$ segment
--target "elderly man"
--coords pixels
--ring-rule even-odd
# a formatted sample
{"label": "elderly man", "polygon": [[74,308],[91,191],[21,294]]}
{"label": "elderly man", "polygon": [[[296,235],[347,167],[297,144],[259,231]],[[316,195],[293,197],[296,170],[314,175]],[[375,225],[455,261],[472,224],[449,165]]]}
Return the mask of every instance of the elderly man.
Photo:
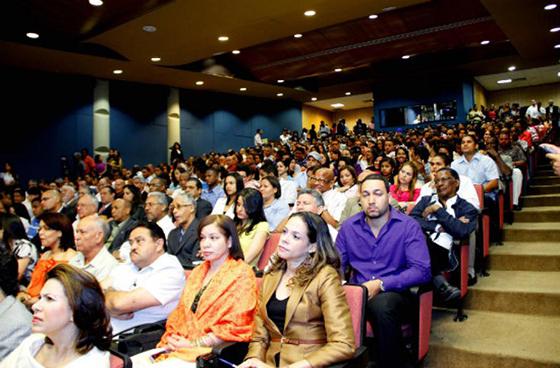
{"label": "elderly man", "polygon": [[199,220],[211,214],[212,210],[212,206],[209,201],[205,200],[201,198],[202,190],[202,184],[198,178],[194,177],[189,177],[186,183],[186,187],[185,189],[186,193],[191,195],[196,201],[196,218]]}
{"label": "elderly man", "polygon": [[[300,190],[294,207],[295,213],[304,211],[311,212],[320,216],[322,215],[323,211],[325,211],[325,204],[322,195],[317,190],[305,188]],[[335,241],[338,234],[338,231],[331,225],[327,223],[329,230],[333,243]]]}
{"label": "elderly man", "polygon": [[105,220],[99,217],[90,216],[83,218],[79,223],[75,235],[75,241],[78,252],[75,258],[70,261],[70,264],[87,271],[97,278],[98,282],[104,280],[118,263],[114,257],[110,254],[104,245],[105,240],[109,233],[109,227]]}
{"label": "elderly man", "polygon": [[[132,205],[128,200],[122,199],[115,199],[112,204],[112,216],[113,220],[110,224],[111,229],[111,233],[106,242],[106,245],[111,253],[115,255],[115,252],[118,252],[123,244],[127,241],[128,232],[137,225],[138,221],[131,217]],[[122,258],[119,254],[118,258]]]}
{"label": "elderly man", "polygon": [[63,207],[64,208],[60,211],[67,216],[74,222],[76,215],[76,209],[78,197],[76,190],[72,185],[62,185],[60,192],[61,191]]}
{"label": "elderly man", "polygon": [[324,202],[326,205],[326,209],[322,212],[321,216],[327,223],[336,228],[338,228],[340,219],[346,203],[346,196],[342,193],[333,188],[335,181],[334,172],[328,168],[320,168],[315,173],[315,174],[309,177],[310,186],[318,191],[322,194]]}
{"label": "elderly man", "polygon": [[156,223],[139,223],[130,233],[128,241],[131,246],[130,258],[131,262],[120,265],[114,269],[109,278],[102,283],[106,299],[106,306],[111,316],[111,322],[114,334],[134,326],[166,319],[169,314],[176,306],[185,282],[184,271],[176,257],[166,253],[166,243],[163,231]]}
{"label": "elderly man", "polygon": [[79,221],[89,216],[97,216],[98,202],[95,196],[89,194],[85,194],[79,198],[77,206],[77,218],[72,224],[75,232],[76,231]]}
{"label": "elderly man", "polygon": [[119,178],[113,182],[113,186],[115,190],[115,198],[122,198],[124,194],[124,188],[126,184],[126,183],[123,179]]}
{"label": "elderly man", "polygon": [[405,319],[405,312],[413,302],[408,289],[413,286],[423,284],[431,280],[430,259],[424,235],[419,225],[416,221],[389,206],[389,183],[379,174],[368,175],[360,184],[359,197],[363,211],[351,217],[341,225],[336,241],[336,245],[340,253],[342,271],[351,270],[350,282],[363,284],[368,290],[367,317],[372,320],[374,332],[376,337],[377,367],[403,367],[402,340],[401,324]]}
{"label": "elderly man", "polygon": [[436,290],[444,301],[448,302],[460,297],[460,290],[448,284],[442,273],[458,265],[452,247],[453,241],[465,239],[476,229],[477,223],[478,209],[464,199],[457,195],[460,183],[459,176],[455,170],[445,167],[438,170],[433,177],[437,193],[431,196],[424,196],[413,209],[410,216],[417,220],[426,234],[430,253],[433,281]]}
{"label": "elderly man", "polygon": [[173,200],[173,214],[176,220],[177,227],[169,233],[168,242],[168,253],[177,256],[184,268],[193,268],[193,262],[198,260],[197,254],[199,249],[199,243],[197,231],[199,222],[196,218],[196,202],[192,196],[188,194],[180,194]]}
{"label": "elderly man", "polygon": [[168,206],[169,204],[167,195],[163,193],[159,192],[150,192],[147,197],[144,208],[146,217],[148,221],[155,222],[161,227],[164,232],[167,240],[169,235],[169,234],[175,227],[173,221],[169,215]]}

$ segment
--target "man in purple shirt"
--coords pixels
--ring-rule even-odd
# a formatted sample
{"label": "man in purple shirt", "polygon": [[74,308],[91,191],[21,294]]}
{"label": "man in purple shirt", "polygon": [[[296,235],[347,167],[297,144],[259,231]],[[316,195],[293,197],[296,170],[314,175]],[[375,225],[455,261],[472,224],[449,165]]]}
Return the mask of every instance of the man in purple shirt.
{"label": "man in purple shirt", "polygon": [[360,183],[359,198],[363,211],[351,217],[342,224],[335,242],[340,254],[343,272],[349,267],[351,272],[350,282],[363,284],[368,290],[367,314],[373,325],[374,333],[376,337],[377,367],[402,367],[405,363],[402,358],[402,340],[401,325],[412,302],[409,287],[431,282],[430,259],[424,235],[417,221],[389,207],[389,184],[381,175],[373,174],[368,176]]}

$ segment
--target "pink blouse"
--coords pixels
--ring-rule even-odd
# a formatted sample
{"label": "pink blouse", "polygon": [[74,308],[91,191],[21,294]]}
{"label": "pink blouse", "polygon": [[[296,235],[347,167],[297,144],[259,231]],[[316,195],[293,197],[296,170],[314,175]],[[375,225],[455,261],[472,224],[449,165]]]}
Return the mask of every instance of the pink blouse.
{"label": "pink blouse", "polygon": [[410,192],[408,191],[401,191],[401,190],[397,188],[395,184],[394,184],[390,186],[390,193],[393,198],[399,202],[407,202],[416,201],[420,193],[420,188],[415,188],[413,191],[413,196],[414,197],[410,198]]}

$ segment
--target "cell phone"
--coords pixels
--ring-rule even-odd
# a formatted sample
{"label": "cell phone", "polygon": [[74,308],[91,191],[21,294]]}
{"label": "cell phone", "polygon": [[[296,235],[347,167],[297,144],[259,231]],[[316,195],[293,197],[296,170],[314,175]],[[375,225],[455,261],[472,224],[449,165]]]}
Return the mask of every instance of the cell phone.
{"label": "cell phone", "polygon": [[546,152],[549,153],[557,154],[560,153],[560,148],[557,147],[557,146],[547,143],[543,143],[538,146]]}
{"label": "cell phone", "polygon": [[150,358],[152,362],[155,362],[158,357],[164,354],[168,353],[168,351],[167,350],[163,350],[158,352],[157,352],[151,355]]}

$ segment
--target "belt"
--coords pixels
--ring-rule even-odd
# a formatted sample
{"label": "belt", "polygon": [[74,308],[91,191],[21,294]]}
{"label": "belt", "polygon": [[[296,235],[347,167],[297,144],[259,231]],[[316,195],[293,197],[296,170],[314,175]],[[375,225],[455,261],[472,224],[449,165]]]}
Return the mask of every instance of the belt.
{"label": "belt", "polygon": [[299,345],[300,344],[326,344],[328,340],[324,339],[302,339],[292,338],[282,337],[280,338],[272,338],[271,341],[274,342],[279,342],[285,344]]}

